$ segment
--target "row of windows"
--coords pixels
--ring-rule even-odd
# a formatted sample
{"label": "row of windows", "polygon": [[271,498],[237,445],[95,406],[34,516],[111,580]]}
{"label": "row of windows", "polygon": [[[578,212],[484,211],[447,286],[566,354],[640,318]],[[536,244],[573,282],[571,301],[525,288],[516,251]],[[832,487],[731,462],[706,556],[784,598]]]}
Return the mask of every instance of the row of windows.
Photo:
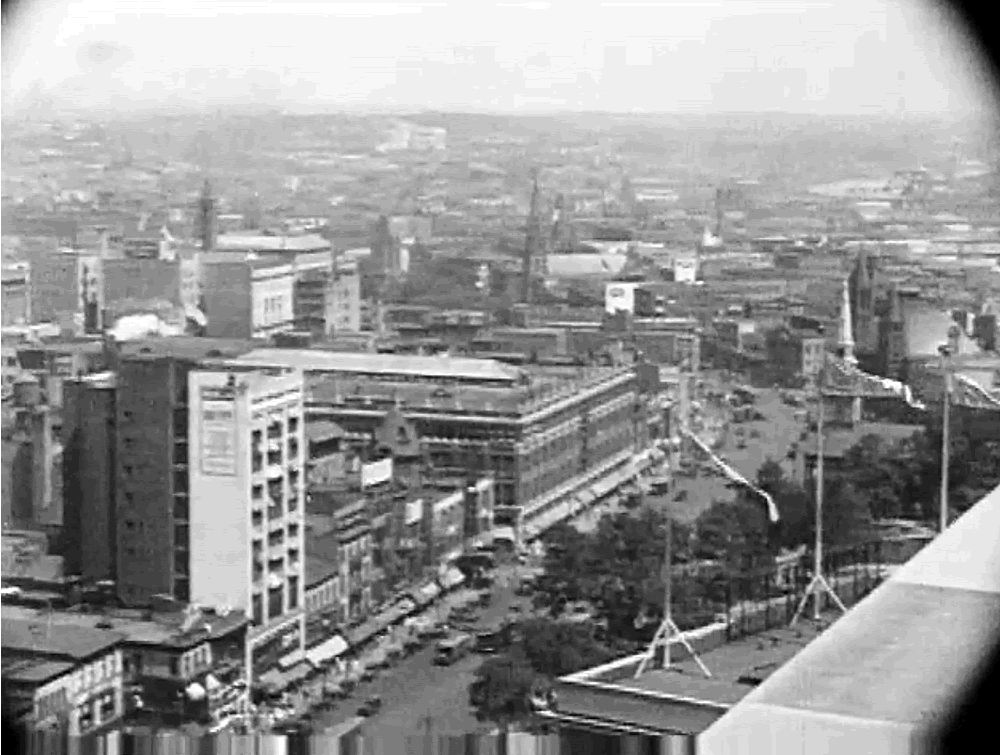
{"label": "row of windows", "polygon": [[80,733],[84,733],[118,717],[118,713],[115,695],[114,691],[108,691],[95,700],[87,702],[77,708],[78,722]]}
{"label": "row of windows", "polygon": [[67,685],[70,695],[76,695],[97,686],[111,681],[122,670],[118,653],[112,653],[97,661],[90,663],[77,670],[70,676]]}
{"label": "row of windows", "polygon": [[[288,577],[286,586],[281,586],[267,589],[267,619],[273,619],[277,618],[286,613],[298,609],[298,598],[299,578],[296,574]],[[252,596],[252,611],[254,624],[259,626],[264,624],[264,596],[258,593]],[[287,601],[287,610],[285,606]]]}
{"label": "row of windows", "polygon": [[333,578],[324,584],[309,591],[306,595],[306,609],[309,611],[315,611],[339,602],[341,593],[341,583],[343,579],[342,575]]}
{"label": "row of windows", "polygon": [[40,691],[36,698],[36,716],[39,720],[43,720],[52,715],[57,715],[67,707],[67,691],[64,686],[54,691],[47,693]]}

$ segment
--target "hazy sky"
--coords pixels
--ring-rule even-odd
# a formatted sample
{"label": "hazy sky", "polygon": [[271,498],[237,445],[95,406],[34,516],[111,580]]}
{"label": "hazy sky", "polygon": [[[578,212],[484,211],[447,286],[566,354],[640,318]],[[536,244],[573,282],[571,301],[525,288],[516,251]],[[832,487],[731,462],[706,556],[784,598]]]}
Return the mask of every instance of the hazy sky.
{"label": "hazy sky", "polygon": [[[726,108],[712,88],[728,72],[756,67],[802,69],[807,82],[804,103],[793,109],[854,110],[831,95],[831,70],[853,67],[859,38],[870,31],[863,74],[851,87],[873,87],[885,96],[886,82],[901,82],[887,97],[905,96],[906,110],[941,112],[985,107],[985,94],[966,69],[968,52],[958,36],[921,12],[916,0],[903,0],[901,8],[878,0],[832,0],[823,3],[792,0],[721,0],[714,2],[596,2],[589,0],[520,3],[468,0],[416,3],[370,1],[356,3],[236,0],[22,0],[11,23],[4,30],[4,93],[14,102],[34,86],[56,96],[99,101],[101,92],[148,105],[169,95],[224,101],[227,96],[251,97],[248,81],[268,89],[280,102],[319,105],[401,102],[433,108],[512,109],[562,87],[556,101],[581,74],[593,75],[593,90],[577,104],[614,109],[672,110],[680,106]],[[494,46],[496,64],[475,66],[454,49],[469,46]],[[605,69],[606,47],[624,45],[626,70],[613,75]],[[400,66],[423,70],[417,85],[397,75]],[[482,84],[494,87],[488,95],[474,93]]]}

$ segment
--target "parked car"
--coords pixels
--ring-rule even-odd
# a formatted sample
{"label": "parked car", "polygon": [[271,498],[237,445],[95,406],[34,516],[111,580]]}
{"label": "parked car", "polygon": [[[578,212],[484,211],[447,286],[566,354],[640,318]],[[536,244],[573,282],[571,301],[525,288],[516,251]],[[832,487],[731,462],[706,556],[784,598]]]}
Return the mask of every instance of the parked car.
{"label": "parked car", "polygon": [[382,701],[380,697],[375,696],[368,699],[358,710],[358,716],[365,717],[369,717],[378,713],[381,709],[382,705]]}

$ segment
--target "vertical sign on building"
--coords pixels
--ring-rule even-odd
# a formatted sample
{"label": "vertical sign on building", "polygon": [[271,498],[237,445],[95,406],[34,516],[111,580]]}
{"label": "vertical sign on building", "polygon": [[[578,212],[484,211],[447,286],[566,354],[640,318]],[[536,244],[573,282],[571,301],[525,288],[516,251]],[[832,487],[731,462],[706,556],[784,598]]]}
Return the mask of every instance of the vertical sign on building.
{"label": "vertical sign on building", "polygon": [[232,401],[206,400],[206,394],[213,395],[212,391],[203,391],[201,415],[201,439],[202,473],[206,475],[219,476],[236,476],[236,428],[235,405]]}

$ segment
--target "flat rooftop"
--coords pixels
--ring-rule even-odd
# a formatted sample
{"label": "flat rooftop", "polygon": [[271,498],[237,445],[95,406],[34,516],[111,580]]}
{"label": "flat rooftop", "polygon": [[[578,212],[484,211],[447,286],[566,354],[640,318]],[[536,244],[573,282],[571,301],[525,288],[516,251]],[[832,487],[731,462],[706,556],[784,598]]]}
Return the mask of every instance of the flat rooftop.
{"label": "flat rooftop", "polygon": [[230,250],[234,251],[238,250],[272,252],[298,252],[327,250],[331,248],[331,243],[320,236],[315,234],[296,236],[274,236],[235,234],[220,234],[215,241],[215,249],[221,251]]}
{"label": "flat rooftop", "polygon": [[[762,682],[774,671],[788,661],[820,634],[811,622],[803,621],[794,628],[778,628],[724,644],[700,655],[713,677],[706,678],[694,660],[689,657],[673,662],[671,669],[655,668],[644,672],[637,680],[630,675],[609,683],[625,688],[683,697],[728,705],[735,704],[750,692],[756,684],[740,682],[741,678]],[[678,645],[671,648],[672,659],[688,655],[683,648]]]}
{"label": "flat rooftop", "polygon": [[[308,398],[312,401],[340,401],[355,409],[382,410],[398,400],[404,404],[404,411],[417,411],[424,409],[435,411],[463,411],[495,412],[501,414],[516,414],[520,404],[529,398],[528,390],[522,387],[458,386],[447,386],[391,381],[373,382],[360,377],[332,377],[311,382]],[[362,397],[372,399],[372,405],[365,404]]]}
{"label": "flat rooftop", "polygon": [[403,379],[373,381],[367,377],[338,375],[309,381],[308,400],[315,402],[335,402],[357,410],[382,411],[397,401],[402,402],[404,412],[418,412],[422,410],[453,413],[472,412],[515,416],[538,409],[546,401],[572,397],[605,379],[613,377],[618,372],[613,368],[587,368],[585,374],[575,369],[534,367],[521,371],[529,383],[463,385],[408,382]]}
{"label": "flat rooftop", "polygon": [[[8,648],[8,621],[12,624],[17,640],[27,643],[24,648],[31,649],[36,641],[27,628],[33,625],[50,630],[52,644],[65,641],[70,648],[82,651],[92,647],[105,647],[121,641],[128,643],[185,648],[210,638],[221,637],[250,621],[242,611],[230,611],[226,616],[204,613],[184,632],[180,631],[183,619],[182,613],[163,615],[152,620],[141,619],[141,612],[123,610],[106,613],[88,613],[64,610],[51,612],[19,606],[5,605],[3,609],[3,649]],[[97,623],[110,622],[111,629],[97,628]]]}
{"label": "flat rooftop", "polygon": [[173,336],[171,337],[151,338],[119,344],[118,349],[122,358],[170,358],[200,360],[210,358],[234,358],[246,353],[261,345],[264,342],[239,339],[205,338],[186,336]]}
{"label": "flat rooftop", "polygon": [[520,378],[522,372],[494,360],[480,359],[325,351],[320,349],[288,349],[260,348],[234,359],[235,363],[244,366],[257,366],[266,367],[285,366],[301,369],[307,372],[329,372],[345,374],[399,376],[447,380],[516,383]]}
{"label": "flat rooftop", "polygon": [[101,354],[105,346],[101,339],[96,337],[91,339],[58,340],[39,343],[26,343],[17,345],[17,350],[26,352],[35,351],[50,353],[60,353]]}
{"label": "flat rooftop", "polygon": [[74,662],[39,659],[14,659],[4,658],[2,662],[2,675],[5,682],[38,685],[72,671],[76,666]]}
{"label": "flat rooftop", "polygon": [[51,656],[81,660],[109,651],[125,639],[124,633],[100,629],[82,624],[69,624],[53,620],[49,622],[48,616],[39,611],[29,610],[22,613],[16,606],[5,606],[0,624],[0,645],[5,653],[11,651],[42,656]]}

